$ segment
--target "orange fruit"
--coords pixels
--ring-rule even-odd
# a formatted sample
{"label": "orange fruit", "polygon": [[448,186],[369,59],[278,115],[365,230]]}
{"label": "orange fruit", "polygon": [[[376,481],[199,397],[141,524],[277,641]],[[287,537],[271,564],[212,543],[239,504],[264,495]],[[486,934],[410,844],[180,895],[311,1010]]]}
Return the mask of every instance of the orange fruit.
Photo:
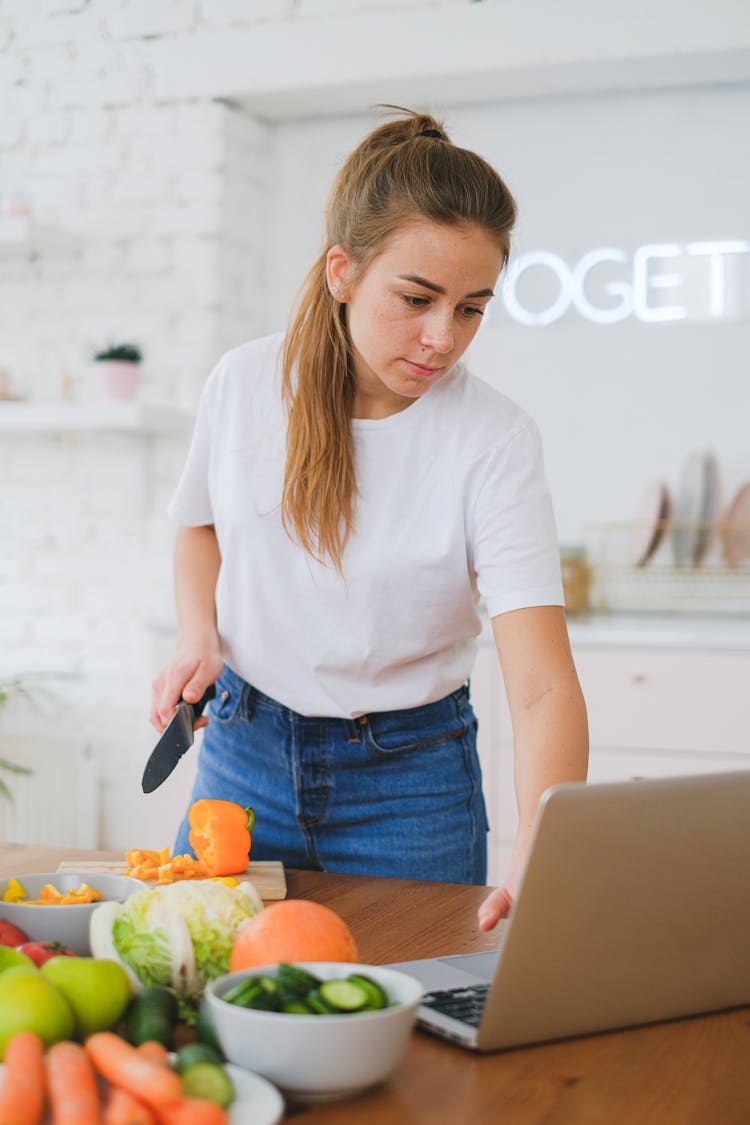
{"label": "orange fruit", "polygon": [[230,956],[229,970],[233,971],[281,962],[314,961],[357,962],[358,953],[354,936],[345,921],[330,908],[318,903],[306,900],[289,899],[273,903],[249,920],[242,928],[235,939]]}

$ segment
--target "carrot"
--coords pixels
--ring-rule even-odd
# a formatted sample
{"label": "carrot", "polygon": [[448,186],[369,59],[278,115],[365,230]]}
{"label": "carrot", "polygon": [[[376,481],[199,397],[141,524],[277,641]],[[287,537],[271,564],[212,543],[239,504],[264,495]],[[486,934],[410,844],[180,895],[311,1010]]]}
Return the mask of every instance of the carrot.
{"label": "carrot", "polygon": [[100,1115],[99,1095],[95,1074],[85,1050],[80,1044],[68,1041],[61,1041],[50,1047],[47,1056],[47,1075],[53,1125],[99,1125]]}
{"label": "carrot", "polygon": [[128,1091],[152,1108],[159,1108],[179,1102],[182,1096],[179,1076],[162,1064],[145,1057],[134,1047],[111,1031],[96,1032],[86,1040],[85,1049],[98,1072],[110,1083]]}
{"label": "carrot", "polygon": [[0,1125],[39,1125],[44,1107],[46,1088],[46,1071],[44,1061],[44,1045],[40,1037],[30,1031],[19,1031],[8,1041],[4,1059],[4,1074],[0,1096]]}
{"label": "carrot", "polygon": [[155,1040],[147,1040],[138,1045],[136,1049],[138,1053],[144,1057],[162,1065],[169,1066],[169,1053],[166,1047],[161,1043]]}
{"label": "carrot", "polygon": [[104,1110],[103,1125],[156,1125],[157,1120],[151,1109],[126,1090],[110,1085],[108,1092]]}
{"label": "carrot", "polygon": [[[142,1101],[126,1090],[110,1085],[105,1108],[104,1125],[156,1125],[156,1118],[153,1111]],[[165,1067],[170,1067],[169,1053],[166,1047],[156,1040],[148,1040],[138,1045],[136,1049],[139,1055]]]}
{"label": "carrot", "polygon": [[161,1109],[158,1114],[159,1125],[227,1125],[228,1116],[225,1110],[215,1103],[205,1099],[191,1098],[186,1097],[178,1104]]}

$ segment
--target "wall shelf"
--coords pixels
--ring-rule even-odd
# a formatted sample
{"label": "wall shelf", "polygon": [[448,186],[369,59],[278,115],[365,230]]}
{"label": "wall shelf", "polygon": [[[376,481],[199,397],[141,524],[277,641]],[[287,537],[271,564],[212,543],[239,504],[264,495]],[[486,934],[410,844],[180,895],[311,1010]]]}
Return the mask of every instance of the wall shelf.
{"label": "wall shelf", "polygon": [[64,229],[34,222],[28,216],[0,216],[0,258],[35,258],[43,254],[66,257],[74,255],[82,249],[83,241],[80,236]]}
{"label": "wall shelf", "polygon": [[50,434],[96,432],[105,432],[144,435],[175,433],[185,430],[192,422],[192,415],[183,408],[134,402],[90,404],[66,403],[36,403],[24,401],[0,401],[0,433],[13,434]]}

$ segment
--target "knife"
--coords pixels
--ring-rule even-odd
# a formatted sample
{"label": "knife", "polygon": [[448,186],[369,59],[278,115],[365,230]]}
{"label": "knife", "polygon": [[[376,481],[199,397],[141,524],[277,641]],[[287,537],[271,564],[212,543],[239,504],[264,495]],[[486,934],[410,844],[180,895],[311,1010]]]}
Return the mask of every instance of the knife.
{"label": "knife", "polygon": [[163,733],[147,762],[142,779],[142,786],[144,793],[151,793],[161,785],[170,775],[185,752],[192,746],[194,739],[194,722],[202,713],[206,705],[216,694],[215,685],[211,684],[198,702],[190,703],[182,699],[177,705],[175,714]]}

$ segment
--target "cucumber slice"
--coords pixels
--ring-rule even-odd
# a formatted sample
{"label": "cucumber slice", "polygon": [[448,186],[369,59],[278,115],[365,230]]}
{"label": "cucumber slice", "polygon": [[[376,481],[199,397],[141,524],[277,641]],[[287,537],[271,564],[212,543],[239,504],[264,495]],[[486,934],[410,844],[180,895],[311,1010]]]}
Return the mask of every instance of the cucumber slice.
{"label": "cucumber slice", "polygon": [[281,1011],[288,1014],[317,1014],[307,1001],[303,999],[291,999],[286,1001],[282,1004]]}
{"label": "cucumber slice", "polygon": [[243,1007],[268,1011],[279,1010],[285,997],[283,988],[275,978],[268,976],[252,976],[243,981],[238,985],[228,991],[223,997],[225,1001]]}
{"label": "cucumber slice", "polygon": [[337,1010],[324,999],[320,990],[314,990],[307,994],[306,1000],[307,1004],[312,1008],[313,1012],[323,1016],[334,1014]]}
{"label": "cucumber slice", "polygon": [[242,1006],[246,1006],[247,1001],[259,994],[262,990],[257,977],[249,977],[241,982],[230,990],[223,994],[222,999],[226,1002]]}
{"label": "cucumber slice", "polygon": [[368,995],[367,1010],[378,1010],[388,1006],[388,999],[387,995],[380,985],[371,978],[361,974],[350,974],[347,980],[357,984]]}
{"label": "cucumber slice", "polygon": [[225,1069],[219,1064],[207,1061],[198,1061],[184,1070],[180,1075],[180,1080],[183,1092],[186,1097],[199,1098],[211,1101],[225,1109],[234,1101],[235,1093],[232,1081]]}
{"label": "cucumber slice", "polygon": [[198,1062],[207,1062],[220,1066],[222,1061],[220,1054],[209,1043],[193,1042],[185,1045],[178,1050],[175,1061],[175,1068],[180,1075]]}
{"label": "cucumber slice", "polygon": [[305,996],[309,991],[319,988],[321,980],[312,974],[297,966],[284,962],[280,962],[278,970],[278,980],[286,990]]}
{"label": "cucumber slice", "polygon": [[353,1012],[361,1010],[367,1005],[369,997],[365,989],[352,980],[332,979],[323,982],[320,987],[320,994],[323,1000],[336,1010],[343,1012]]}

